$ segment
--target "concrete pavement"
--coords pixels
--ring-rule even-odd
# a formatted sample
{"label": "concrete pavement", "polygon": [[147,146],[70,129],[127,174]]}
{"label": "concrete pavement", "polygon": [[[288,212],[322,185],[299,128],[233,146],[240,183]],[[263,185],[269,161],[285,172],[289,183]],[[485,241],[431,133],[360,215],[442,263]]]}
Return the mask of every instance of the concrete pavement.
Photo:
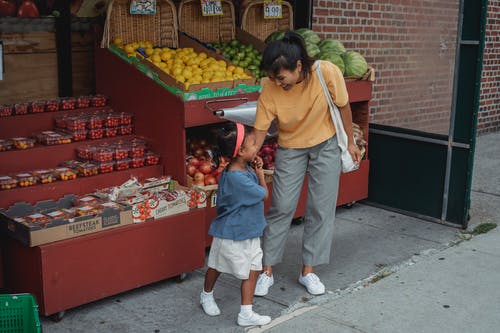
{"label": "concrete pavement", "polygon": [[[312,298],[297,281],[300,268],[300,251],[302,226],[292,226],[283,263],[275,267],[275,284],[268,296],[256,298],[254,308],[257,312],[269,315],[274,319],[269,325],[244,329],[236,326],[236,317],[239,310],[239,281],[227,275],[222,276],[215,289],[215,296],[223,315],[216,317],[207,317],[202,311],[198,301],[203,282],[204,268],[193,272],[181,283],[167,280],[67,311],[59,324],[42,317],[43,332],[246,332],[455,332],[495,332],[500,323],[500,291],[495,282],[500,280],[500,230],[496,229],[487,234],[463,241],[458,229],[432,223],[358,203],[352,209],[338,209],[332,253],[332,264],[318,267],[317,272],[326,286],[327,294]],[[496,167],[500,164],[499,133],[479,137],[477,146],[472,199],[471,226],[486,222],[500,222],[500,173]]]}

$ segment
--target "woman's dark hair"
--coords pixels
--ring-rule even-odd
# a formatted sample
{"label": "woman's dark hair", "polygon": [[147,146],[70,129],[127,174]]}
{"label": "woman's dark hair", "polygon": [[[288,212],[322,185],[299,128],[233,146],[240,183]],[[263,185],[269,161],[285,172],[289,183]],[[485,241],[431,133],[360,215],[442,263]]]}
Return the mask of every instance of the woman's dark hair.
{"label": "woman's dark hair", "polygon": [[264,51],[261,65],[261,69],[267,72],[271,72],[276,76],[283,69],[291,71],[295,70],[297,67],[297,61],[301,60],[302,64],[302,68],[301,72],[304,80],[308,80],[315,59],[308,55],[305,43],[302,37],[298,34],[292,31],[288,31],[281,40],[276,40],[269,43]]}
{"label": "woman's dark hair", "polygon": [[[222,156],[232,159],[236,143],[237,131],[236,123],[229,122],[219,129],[216,134],[216,145],[212,147],[212,160],[216,169],[219,165]],[[252,132],[252,127],[244,125],[245,132],[243,141],[243,143],[248,134]]]}

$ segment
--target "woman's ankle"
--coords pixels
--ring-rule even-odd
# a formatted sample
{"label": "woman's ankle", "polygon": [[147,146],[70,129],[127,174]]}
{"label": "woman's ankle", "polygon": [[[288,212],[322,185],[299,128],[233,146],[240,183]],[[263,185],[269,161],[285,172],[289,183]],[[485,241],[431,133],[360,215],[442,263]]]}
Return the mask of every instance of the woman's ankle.
{"label": "woman's ankle", "polygon": [[262,273],[264,273],[270,277],[273,275],[273,271],[272,266],[264,266],[263,269]]}

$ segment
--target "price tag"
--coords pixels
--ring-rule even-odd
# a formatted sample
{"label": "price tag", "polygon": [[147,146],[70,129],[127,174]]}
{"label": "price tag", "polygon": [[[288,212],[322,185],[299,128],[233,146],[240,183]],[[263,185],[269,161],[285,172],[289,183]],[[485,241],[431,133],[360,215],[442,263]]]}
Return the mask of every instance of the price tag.
{"label": "price tag", "polygon": [[155,14],[156,12],[156,0],[132,0],[130,4],[130,14],[137,14],[141,15],[148,14]]}
{"label": "price tag", "polygon": [[222,6],[222,4],[220,0],[200,0],[201,2],[202,16],[214,16],[223,15]]}
{"label": "price tag", "polygon": [[265,0],[264,3],[264,19],[278,19],[282,18],[282,0]]}

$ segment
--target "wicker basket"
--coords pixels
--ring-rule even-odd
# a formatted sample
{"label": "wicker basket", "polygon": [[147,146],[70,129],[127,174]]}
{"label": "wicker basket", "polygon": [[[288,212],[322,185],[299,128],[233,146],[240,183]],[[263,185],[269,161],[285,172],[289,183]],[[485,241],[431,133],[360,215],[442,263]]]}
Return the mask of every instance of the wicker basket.
{"label": "wicker basket", "polygon": [[289,30],[293,30],[293,10],[291,4],[285,1],[282,2],[282,19],[264,19],[264,0],[257,0],[249,3],[246,8],[245,8],[241,18],[241,29],[247,31],[261,40],[265,40],[272,32],[279,30],[285,31]]}
{"label": "wicker basket", "polygon": [[115,38],[120,37],[124,44],[133,42],[144,41],[151,41],[155,46],[170,47],[174,48],[178,47],[178,31],[177,14],[175,6],[171,0],[157,0],[156,10],[156,14],[140,15],[133,15],[129,13],[130,5],[130,0],[112,0],[108,6],[103,38],[101,43],[101,47],[108,47],[111,41]]}
{"label": "wicker basket", "polygon": [[201,11],[201,5],[200,0],[182,0],[179,5],[178,10],[178,19],[180,30],[204,42],[216,42],[229,41],[235,38],[235,10],[232,1],[226,0],[221,0],[223,15],[216,16],[202,16]]}

